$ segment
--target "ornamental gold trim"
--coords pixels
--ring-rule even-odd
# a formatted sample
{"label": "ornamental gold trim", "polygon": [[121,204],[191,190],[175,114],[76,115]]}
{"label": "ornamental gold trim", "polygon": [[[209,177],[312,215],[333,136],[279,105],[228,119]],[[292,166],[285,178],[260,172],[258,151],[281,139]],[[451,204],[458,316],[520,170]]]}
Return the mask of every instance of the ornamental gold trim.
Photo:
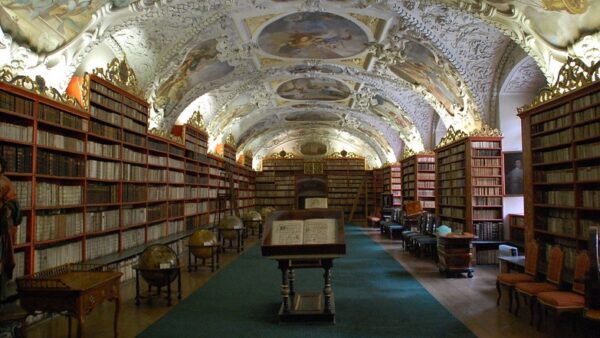
{"label": "ornamental gold trim", "polygon": [[143,96],[142,90],[138,87],[138,81],[134,71],[128,64],[125,57],[122,61],[115,57],[107,66],[107,69],[101,68],[97,68],[93,70],[93,74],[110,82],[122,89],[137,96]]}
{"label": "ornamental gold trim", "polygon": [[441,148],[447,145],[468,137],[469,135],[463,131],[461,130],[456,130],[451,126],[450,126],[447,131],[446,135],[440,140],[439,144],[435,146],[435,149]]}
{"label": "ornamental gold trim", "polygon": [[469,136],[488,137],[501,137],[503,136],[502,132],[498,129],[494,128],[491,128],[489,125],[485,124],[482,128],[475,130],[472,131]]}
{"label": "ornamental gold trim", "polygon": [[200,111],[194,111],[192,115],[188,121],[187,124],[200,130],[206,132],[206,126],[202,115]]}
{"label": "ornamental gold trim", "polygon": [[[46,86],[46,82],[44,78],[38,75],[33,79],[27,76],[14,74],[12,70],[6,67],[0,69],[0,81],[26,90],[48,98],[54,101],[80,109],[88,110],[80,104],[77,99],[65,93],[61,93],[55,88]],[[88,85],[87,93],[89,94],[89,83]]]}
{"label": "ornamental gold trim", "polygon": [[347,158],[356,159],[361,158],[363,157],[359,157],[356,153],[352,152],[348,152],[344,150],[343,150],[339,152],[334,152],[329,155],[328,157],[333,158]]}
{"label": "ornamental gold trim", "polygon": [[415,155],[417,154],[410,148],[406,147],[403,152],[402,157],[403,160]]}
{"label": "ornamental gold trim", "polygon": [[245,150],[243,153],[243,155],[247,158],[253,158],[253,152],[250,150]]}
{"label": "ornamental gold trim", "polygon": [[589,67],[585,63],[579,59],[569,57],[567,61],[560,70],[556,83],[554,85],[542,88],[531,104],[518,108],[518,112],[521,113],[527,110],[534,108],[564,95],[572,91],[583,87],[595,82],[600,81],[600,73],[598,70],[600,67],[600,61],[597,62]]}
{"label": "ornamental gold trim", "polygon": [[235,148],[235,140],[234,136],[230,133],[231,134],[228,134],[224,141],[224,143],[231,146]]}
{"label": "ornamental gold trim", "polygon": [[292,159],[297,158],[295,157],[297,156],[292,153],[286,152],[286,151],[282,149],[280,152],[273,153],[268,157],[271,159]]}
{"label": "ornamental gold trim", "polygon": [[177,143],[184,145],[185,143],[183,137],[178,136],[174,135],[169,132],[157,128],[153,128],[148,131],[149,135],[150,134],[161,137],[162,138]]}

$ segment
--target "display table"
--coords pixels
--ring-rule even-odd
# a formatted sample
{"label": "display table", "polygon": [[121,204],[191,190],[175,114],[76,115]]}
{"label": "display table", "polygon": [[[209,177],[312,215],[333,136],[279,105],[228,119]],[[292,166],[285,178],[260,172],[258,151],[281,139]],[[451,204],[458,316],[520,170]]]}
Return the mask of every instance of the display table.
{"label": "display table", "polygon": [[117,327],[120,304],[120,279],[123,273],[112,271],[101,271],[101,266],[92,266],[84,264],[67,264],[52,269],[39,272],[28,276],[17,278],[17,288],[19,295],[21,307],[30,313],[38,311],[61,313],[66,313],[69,318],[68,333],[70,338],[71,332],[71,317],[76,317],[78,321],[78,337],[84,337],[84,330],[83,326],[84,316],[91,312],[97,305],[109,300],[115,301],[115,310],[113,323],[114,327],[114,336],[117,337]]}
{"label": "display table", "polygon": [[[276,260],[281,271],[281,289],[282,303],[278,314],[280,322],[315,321],[335,323],[335,306],[333,290],[331,282],[331,272],[333,265],[333,260],[345,254],[346,248],[344,233],[343,211],[334,209],[312,209],[308,210],[275,211],[267,218],[265,235],[261,247],[263,256]],[[308,268],[323,268],[324,287],[321,292],[299,294],[295,292],[295,269],[305,269]]]}
{"label": "display table", "polygon": [[473,254],[473,247],[472,243],[474,235],[467,233],[460,234],[450,233],[449,234],[437,236],[438,265],[439,271],[444,272],[449,276],[454,273],[460,273],[467,272],[469,278],[473,277],[473,270],[472,266]]}

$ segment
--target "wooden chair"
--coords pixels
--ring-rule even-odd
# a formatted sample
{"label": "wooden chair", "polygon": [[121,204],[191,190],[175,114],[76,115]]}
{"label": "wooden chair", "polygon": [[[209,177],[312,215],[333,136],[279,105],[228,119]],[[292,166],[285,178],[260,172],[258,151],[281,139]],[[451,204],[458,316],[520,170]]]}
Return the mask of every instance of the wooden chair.
{"label": "wooden chair", "polygon": [[590,257],[590,265],[588,274],[586,279],[585,292],[585,304],[582,316],[584,320],[586,336],[591,337],[597,337],[600,330],[600,270],[598,240],[599,240],[598,227],[590,227],[589,231],[588,246]]}
{"label": "wooden chair", "polygon": [[585,287],[585,276],[589,268],[590,263],[590,259],[587,252],[583,251],[577,256],[574,273],[574,278],[572,286],[572,291],[558,291],[542,292],[537,295],[537,300],[540,314],[538,320],[537,328],[539,331],[541,324],[543,315],[547,315],[549,309],[553,310],[556,314],[555,319],[556,328],[554,332],[557,332],[560,321],[560,315],[565,312],[572,312],[579,313],[584,309],[585,303],[584,293]]}
{"label": "wooden chair", "polygon": [[499,306],[502,294],[501,290],[502,286],[507,287],[509,292],[509,305],[508,310],[512,313],[512,308],[514,288],[517,283],[526,282],[534,282],[537,272],[539,252],[539,247],[536,241],[531,241],[527,246],[525,261],[525,269],[524,273],[501,273],[497,275],[496,286],[498,294],[497,301],[497,306]]}
{"label": "wooden chair", "polygon": [[516,296],[515,294],[516,302],[515,315],[517,315],[520,306],[519,295],[522,295],[527,301],[530,307],[530,324],[533,325],[534,308],[538,294],[551,291],[558,291],[562,276],[564,259],[564,253],[560,247],[561,246],[555,246],[551,248],[548,261],[547,272],[547,277],[545,282],[525,282],[517,283],[515,286]]}

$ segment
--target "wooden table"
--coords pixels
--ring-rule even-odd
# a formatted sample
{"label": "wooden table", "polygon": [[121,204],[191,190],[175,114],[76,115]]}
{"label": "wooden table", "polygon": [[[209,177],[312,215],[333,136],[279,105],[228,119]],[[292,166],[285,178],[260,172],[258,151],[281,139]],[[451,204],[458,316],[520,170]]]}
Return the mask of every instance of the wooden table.
{"label": "wooden table", "polygon": [[[278,211],[272,213],[267,220],[265,236],[261,247],[263,256],[276,260],[281,271],[281,290],[282,302],[278,314],[280,322],[315,321],[335,323],[335,306],[333,290],[331,282],[331,272],[333,265],[333,260],[345,254],[346,248],[344,234],[343,211],[327,209],[312,209],[308,210]],[[288,244],[284,245],[277,243],[273,235],[273,222],[280,220],[295,220],[314,219],[316,218],[326,218],[335,220],[335,235],[331,242],[316,244]],[[295,269],[304,269],[307,268],[322,268],[324,272],[323,276],[324,284],[322,292],[306,293],[300,294],[295,292]]]}
{"label": "wooden table", "polygon": [[515,268],[520,271],[523,271],[525,266],[525,256],[501,256],[497,258],[500,260],[501,267],[501,271],[503,271],[501,266],[505,265],[506,267],[506,272],[510,272],[512,270],[511,269]]}
{"label": "wooden table", "polygon": [[118,336],[117,324],[120,307],[120,279],[123,273],[112,271],[86,271],[84,265],[78,264],[68,264],[17,279],[17,285],[21,306],[30,313],[38,311],[59,313],[66,312],[69,318],[68,334],[71,335],[71,317],[76,317],[78,322],[78,337],[84,337],[84,319],[96,306],[108,300],[115,302],[114,324],[114,337]]}

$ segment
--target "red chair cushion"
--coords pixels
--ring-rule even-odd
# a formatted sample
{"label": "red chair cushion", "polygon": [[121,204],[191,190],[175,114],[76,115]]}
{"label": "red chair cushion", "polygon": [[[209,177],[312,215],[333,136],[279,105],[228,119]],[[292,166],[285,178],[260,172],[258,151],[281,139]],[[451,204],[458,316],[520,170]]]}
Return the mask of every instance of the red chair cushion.
{"label": "red chair cushion", "polygon": [[558,291],[551,292],[542,292],[536,295],[539,301],[556,308],[584,308],[585,300],[583,296],[572,292]]}
{"label": "red chair cushion", "polygon": [[558,287],[552,284],[547,283],[543,282],[527,282],[525,283],[517,283],[515,287],[518,292],[524,293],[530,295],[536,295],[542,292],[558,291]]}
{"label": "red chair cushion", "polygon": [[518,283],[527,282],[532,282],[535,280],[533,276],[530,275],[525,273],[501,273],[497,275],[497,280],[502,284],[513,286]]}

